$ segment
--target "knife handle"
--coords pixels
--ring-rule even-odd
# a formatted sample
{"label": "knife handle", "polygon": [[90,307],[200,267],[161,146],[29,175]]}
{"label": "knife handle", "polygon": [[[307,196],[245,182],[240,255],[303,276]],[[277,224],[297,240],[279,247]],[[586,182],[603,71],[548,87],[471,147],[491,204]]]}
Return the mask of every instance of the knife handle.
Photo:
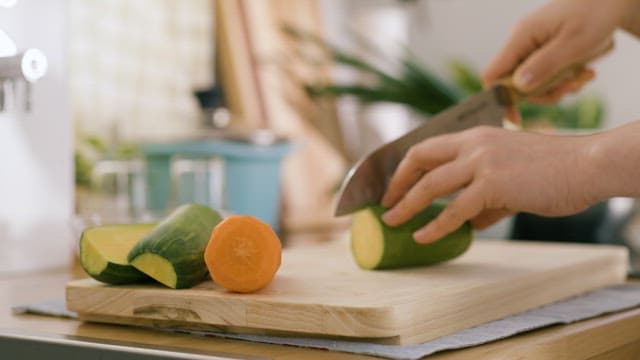
{"label": "knife handle", "polygon": [[541,85],[530,91],[524,92],[517,89],[513,82],[513,77],[511,76],[506,77],[499,80],[498,84],[506,87],[509,91],[511,99],[511,103],[515,104],[523,100],[543,94],[558,85],[570,79],[576,78],[586,69],[586,65],[597,58],[613,49],[614,45],[614,41],[610,39],[589,57],[585,61],[572,65],[558,73],[549,80]]}

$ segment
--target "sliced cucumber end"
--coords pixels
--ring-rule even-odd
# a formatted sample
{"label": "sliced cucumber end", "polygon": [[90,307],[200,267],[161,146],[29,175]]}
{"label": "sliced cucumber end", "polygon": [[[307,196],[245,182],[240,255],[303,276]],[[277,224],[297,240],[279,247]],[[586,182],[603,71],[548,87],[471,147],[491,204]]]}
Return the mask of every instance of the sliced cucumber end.
{"label": "sliced cucumber end", "polygon": [[137,242],[150,232],[154,225],[152,224],[137,224],[133,225],[113,225],[103,226],[87,229],[81,238],[89,245],[92,250],[99,252],[105,260],[111,263],[122,265],[129,265],[127,257],[130,250]]}
{"label": "sliced cucumber end", "polygon": [[109,262],[100,252],[93,242],[82,236],[80,245],[81,249],[80,254],[80,259],[82,266],[89,275],[96,276],[100,275],[107,267]]}
{"label": "sliced cucumber end", "polygon": [[132,265],[139,270],[159,282],[171,288],[177,288],[177,275],[173,264],[168,260],[154,253],[144,253],[132,259],[131,264]]}
{"label": "sliced cucumber end", "polygon": [[352,245],[352,252],[357,264],[364,269],[374,269],[381,263],[384,252],[384,236],[382,226],[374,213],[371,209],[365,209],[357,212],[353,215],[352,222],[353,220],[351,237]]}

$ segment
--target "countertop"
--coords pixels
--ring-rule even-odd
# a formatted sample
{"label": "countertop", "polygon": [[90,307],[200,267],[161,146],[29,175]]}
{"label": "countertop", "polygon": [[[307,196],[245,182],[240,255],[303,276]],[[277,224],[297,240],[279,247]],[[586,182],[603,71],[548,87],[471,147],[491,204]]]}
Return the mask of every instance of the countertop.
{"label": "countertop", "polygon": [[[149,346],[165,346],[222,356],[221,354],[233,354],[233,358],[255,357],[279,359],[373,359],[371,357],[309,349],[255,343],[150,330],[123,326],[86,323],[75,320],[33,315],[14,315],[11,311],[12,306],[64,298],[64,285],[71,279],[87,277],[76,262],[67,267],[24,274],[0,275],[0,327],[25,332],[33,332],[111,341],[122,341]],[[462,350],[446,352],[427,357],[434,360],[491,359],[588,359],[593,360],[640,359],[640,309],[635,309],[569,325],[553,326],[492,343]],[[337,235],[326,233],[289,235],[286,243],[298,245],[330,241]]]}

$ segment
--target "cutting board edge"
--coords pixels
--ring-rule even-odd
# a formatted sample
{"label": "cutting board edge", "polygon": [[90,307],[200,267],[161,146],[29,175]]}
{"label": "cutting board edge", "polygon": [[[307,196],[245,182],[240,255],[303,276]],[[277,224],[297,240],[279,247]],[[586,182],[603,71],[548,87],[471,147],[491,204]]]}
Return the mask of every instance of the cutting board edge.
{"label": "cutting board edge", "polygon": [[[180,320],[184,324],[204,324],[216,327],[231,327],[249,329],[261,329],[273,331],[310,334],[327,334],[335,337],[384,339],[400,337],[400,331],[394,328],[378,326],[382,324],[394,324],[395,310],[394,305],[362,306],[332,304],[332,305],[309,303],[291,303],[279,301],[235,298],[215,298],[231,308],[240,307],[246,318],[241,321],[228,322],[218,318],[210,319],[205,322],[201,321],[201,316],[191,316],[196,311],[178,306],[173,306],[168,315],[166,307],[158,306],[159,311],[152,311],[148,305],[144,311],[135,305],[136,298],[149,297],[160,299],[165,295],[157,293],[168,289],[160,287],[114,286],[102,283],[90,278],[69,281],[65,287],[66,305],[69,310],[94,318],[107,317],[117,317],[122,320],[129,319],[128,323],[136,324],[136,319],[145,319],[151,321],[166,321],[170,322]],[[303,314],[311,321],[303,322],[304,326],[275,326],[271,317],[257,314],[273,314],[283,316],[277,312],[285,304],[292,313]],[[185,296],[180,299],[185,303],[202,300],[203,294],[194,295],[185,291]],[[96,311],[84,305],[89,296],[99,297],[98,301],[93,301]],[[109,304],[112,308],[104,306],[103,302],[105,298],[116,299]],[[342,321],[346,315],[349,320],[349,325],[343,326]],[[136,294],[127,295],[128,290],[137,290]],[[90,294],[93,289],[100,289]],[[310,309],[315,306],[313,314]]]}
{"label": "cutting board edge", "polygon": [[78,318],[82,321],[97,323],[120,325],[148,328],[152,330],[164,330],[185,331],[200,332],[198,331],[235,334],[277,336],[318,338],[327,339],[368,342],[389,345],[396,345],[400,344],[399,335],[388,337],[369,337],[330,335],[319,333],[312,333],[270,329],[260,329],[236,326],[219,326],[208,324],[201,324],[189,322],[182,322],[178,321],[171,323],[164,321],[159,322],[155,319],[151,319],[130,317],[110,316],[101,314],[87,313],[78,313]]}
{"label": "cutting board edge", "polygon": [[[566,271],[581,272],[586,270],[599,268],[609,270],[600,273],[596,276],[589,276],[590,282],[579,284],[582,286],[570,288],[566,286],[557,285],[555,290],[561,292],[533,301],[534,297],[525,297],[529,302],[525,305],[521,306],[516,309],[512,308],[508,311],[503,307],[498,307],[505,313],[501,315],[485,316],[485,319],[475,321],[475,325],[460,327],[453,326],[443,335],[443,325],[439,323],[437,332],[429,329],[415,330],[429,324],[429,319],[417,316],[411,316],[409,321],[401,321],[395,324],[396,328],[403,329],[398,340],[398,344],[405,345],[425,342],[472,327],[520,313],[600,289],[624,283],[627,277],[628,265],[628,249],[618,246],[607,246],[608,255],[596,258],[588,262],[566,266]],[[400,310],[414,314],[410,309],[426,305],[420,302],[397,304]],[[537,281],[542,283],[550,277],[552,271],[539,273]],[[566,272],[562,275],[568,279],[573,277]],[[459,294],[453,293],[447,297],[459,296]],[[441,309],[442,313],[450,313]],[[579,285],[573,282],[573,286]],[[508,291],[503,290],[506,294]]]}

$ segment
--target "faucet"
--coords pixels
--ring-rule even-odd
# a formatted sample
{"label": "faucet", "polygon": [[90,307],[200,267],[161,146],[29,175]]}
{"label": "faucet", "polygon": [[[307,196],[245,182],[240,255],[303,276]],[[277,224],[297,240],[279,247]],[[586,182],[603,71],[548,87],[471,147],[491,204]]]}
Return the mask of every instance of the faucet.
{"label": "faucet", "polygon": [[32,84],[45,75],[47,68],[47,60],[45,55],[38,49],[32,48],[25,51],[9,56],[0,57],[0,111],[10,110],[12,104],[18,101],[19,95],[17,87],[19,83],[22,83],[24,88],[23,99],[23,109],[27,112],[31,110]]}
{"label": "faucet", "polygon": [[[47,58],[39,49],[32,48],[19,52],[14,42],[4,31],[0,30],[0,112],[8,110],[11,110],[13,104],[18,102],[19,97],[18,84],[22,84],[23,90],[23,108],[26,112],[31,110],[32,84],[44,76],[47,70]],[[0,7],[10,8],[15,5],[16,0],[0,0]]]}

